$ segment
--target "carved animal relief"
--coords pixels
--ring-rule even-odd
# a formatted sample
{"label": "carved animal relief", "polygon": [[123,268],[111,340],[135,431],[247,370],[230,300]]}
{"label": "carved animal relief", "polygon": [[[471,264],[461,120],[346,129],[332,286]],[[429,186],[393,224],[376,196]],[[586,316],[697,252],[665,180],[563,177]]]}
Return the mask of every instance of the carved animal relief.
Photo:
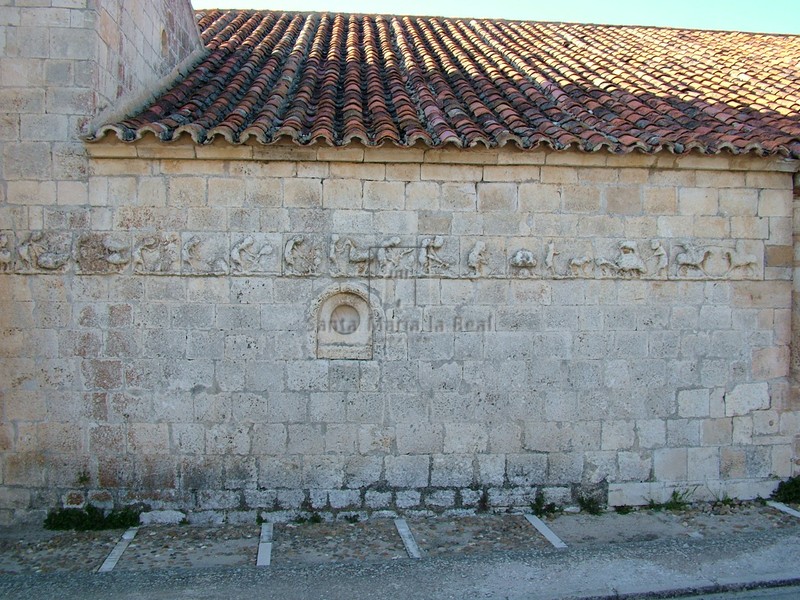
{"label": "carved animal relief", "polygon": [[132,263],[134,272],[140,274],[159,274],[174,273],[180,270],[179,255],[180,240],[177,234],[156,234],[140,238],[136,241],[132,255]]}
{"label": "carved animal relief", "polygon": [[368,277],[394,278],[431,277],[500,278],[504,277],[662,279],[758,279],[763,277],[764,243],[758,240],[714,241],[646,239],[642,240],[512,238],[454,238],[441,235],[423,236],[415,242],[397,236],[383,237],[332,234],[326,241],[313,234],[226,233],[175,233],[129,234],[125,232],[77,233],[57,231],[34,231],[25,233],[0,232],[0,272],[62,272],[71,269],[84,274],[110,274],[128,272],[139,274],[225,275],[282,274],[295,276]]}

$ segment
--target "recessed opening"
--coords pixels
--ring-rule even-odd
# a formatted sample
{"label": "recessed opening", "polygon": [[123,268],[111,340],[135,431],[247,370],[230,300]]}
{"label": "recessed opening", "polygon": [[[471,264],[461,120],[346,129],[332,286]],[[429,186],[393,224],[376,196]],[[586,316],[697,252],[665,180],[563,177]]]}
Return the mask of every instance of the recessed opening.
{"label": "recessed opening", "polygon": [[332,312],[330,318],[330,326],[332,330],[341,335],[349,335],[357,331],[360,324],[360,316],[358,311],[351,305],[343,304],[336,307]]}

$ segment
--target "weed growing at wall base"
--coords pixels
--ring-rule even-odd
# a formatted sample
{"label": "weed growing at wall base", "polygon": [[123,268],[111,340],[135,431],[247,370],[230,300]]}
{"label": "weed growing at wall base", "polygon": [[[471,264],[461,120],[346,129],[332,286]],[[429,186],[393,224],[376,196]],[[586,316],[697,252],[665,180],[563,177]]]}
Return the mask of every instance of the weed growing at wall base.
{"label": "weed growing at wall base", "polygon": [[800,503],[800,476],[796,476],[780,482],[778,486],[772,495],[772,499],[781,502]]}
{"label": "weed growing at wall base", "polygon": [[50,511],[44,521],[44,528],[52,530],[76,530],[80,531],[112,529],[119,529],[138,526],[141,512],[138,508],[129,507],[111,511],[107,514],[102,510],[92,505],[88,505],[85,509],[68,508]]}

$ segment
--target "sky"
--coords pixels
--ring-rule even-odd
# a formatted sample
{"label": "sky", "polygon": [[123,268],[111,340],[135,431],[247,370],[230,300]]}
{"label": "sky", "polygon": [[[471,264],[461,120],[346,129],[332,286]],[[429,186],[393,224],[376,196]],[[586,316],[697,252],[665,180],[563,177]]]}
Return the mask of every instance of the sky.
{"label": "sky", "polygon": [[356,13],[402,14],[457,17],[484,17],[529,20],[693,28],[800,34],[800,2],[796,0],[529,0],[490,0],[473,3],[455,0],[311,0],[191,0],[194,8],[247,8]]}

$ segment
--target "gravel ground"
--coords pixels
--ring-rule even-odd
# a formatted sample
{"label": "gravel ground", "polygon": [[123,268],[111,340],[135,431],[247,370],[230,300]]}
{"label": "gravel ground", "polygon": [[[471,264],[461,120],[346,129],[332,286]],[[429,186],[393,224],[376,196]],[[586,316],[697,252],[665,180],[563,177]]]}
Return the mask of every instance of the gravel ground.
{"label": "gravel ground", "polygon": [[[583,514],[561,514],[545,518],[545,523],[572,549],[657,541],[719,539],[744,534],[775,531],[800,532],[800,520],[770,507],[755,503],[701,504],[676,511],[640,509],[624,515],[610,511],[598,516]],[[161,569],[240,568],[256,565],[260,527],[253,523],[244,525],[186,525],[141,527],[114,570],[119,571],[151,571]],[[281,567],[360,563],[383,563],[409,559],[392,520],[374,518],[357,524],[341,521],[321,523],[280,523],[274,525],[272,564]],[[496,553],[547,550],[552,547],[520,514],[483,514],[472,516],[407,517],[407,522],[425,558],[472,556],[488,556]],[[52,532],[37,528],[0,529],[0,574],[28,573],[91,572],[97,569],[121,537],[123,530],[92,532]]]}
{"label": "gravel ground", "polygon": [[624,515],[610,512],[597,516],[585,514],[562,514],[545,520],[549,527],[568,545],[611,544],[691,537],[697,539],[734,534],[741,531],[767,531],[774,528],[800,527],[800,520],[772,508],[752,503],[717,505],[706,504],[690,506],[682,510],[660,510],[640,509]]}
{"label": "gravel ground", "polygon": [[140,528],[136,537],[127,548],[115,569],[150,570],[157,568],[201,568],[213,566],[224,566],[235,567],[255,564],[259,535],[259,526],[254,525],[191,526],[164,526]]}
{"label": "gravel ground", "polygon": [[364,562],[394,560],[407,557],[402,541],[391,519],[373,519],[368,521],[353,524],[345,522],[288,524],[278,524],[274,527],[272,560],[274,565],[301,564],[316,564],[334,562],[360,561]]}
{"label": "gravel ground", "polygon": [[71,531],[49,531],[38,528],[26,528],[22,530],[4,529],[0,535],[0,574],[27,572],[40,573],[49,573],[69,571],[93,571],[99,567],[116,544],[123,532],[119,530],[81,532]]}
{"label": "gravel ground", "polygon": [[425,556],[444,556],[462,554],[477,554],[509,550],[522,550],[534,548],[545,548],[549,545],[521,515],[483,515],[470,517],[450,518],[437,517],[407,520],[418,544]]}

